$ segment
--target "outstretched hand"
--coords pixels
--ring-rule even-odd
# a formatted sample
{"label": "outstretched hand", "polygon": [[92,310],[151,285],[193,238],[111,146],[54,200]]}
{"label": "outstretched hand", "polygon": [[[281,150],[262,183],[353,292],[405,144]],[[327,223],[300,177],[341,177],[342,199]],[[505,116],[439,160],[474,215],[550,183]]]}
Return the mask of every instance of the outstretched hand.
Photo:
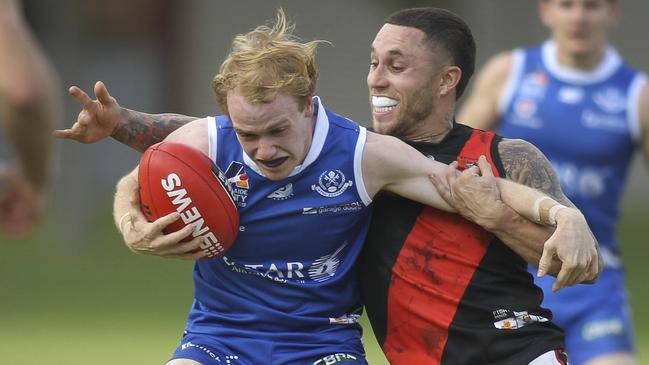
{"label": "outstretched hand", "polygon": [[179,214],[175,212],[162,217],[152,222],[148,222],[140,209],[138,190],[136,186],[131,193],[130,208],[127,214],[118,224],[120,225],[119,229],[122,233],[124,241],[128,248],[137,254],[159,256],[165,258],[171,258],[191,260],[195,260],[207,257],[206,254],[200,247],[203,238],[200,236],[185,242],[180,242],[191,234],[194,228],[194,224],[189,224],[177,231],[166,235],[163,231],[166,227],[176,221],[180,218]]}
{"label": "outstretched hand", "polygon": [[87,144],[96,142],[112,135],[122,121],[121,109],[118,103],[109,93],[104,83],[98,80],[94,87],[94,93],[97,100],[93,100],[82,90],[76,86],[70,87],[68,92],[77,100],[82,107],[76,121],[71,128],[53,131],[52,135],[58,138],[75,140],[79,142]]}

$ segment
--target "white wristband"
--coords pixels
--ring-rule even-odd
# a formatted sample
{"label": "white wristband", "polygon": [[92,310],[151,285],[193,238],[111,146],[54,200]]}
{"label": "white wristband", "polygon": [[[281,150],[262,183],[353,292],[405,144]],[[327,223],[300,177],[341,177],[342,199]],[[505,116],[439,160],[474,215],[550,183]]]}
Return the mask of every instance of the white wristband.
{"label": "white wristband", "polygon": [[121,217],[118,224],[118,228],[120,232],[121,233],[123,234],[124,233],[123,226],[122,228],[125,218],[127,218],[128,217],[130,222],[130,212],[128,212],[121,216]]}
{"label": "white wristband", "polygon": [[535,221],[535,222],[539,223],[541,222],[540,213],[540,205],[542,201],[547,200],[553,200],[553,199],[547,196],[543,196],[538,198],[537,198],[533,205],[533,217]]}
{"label": "white wristband", "polygon": [[562,208],[567,208],[566,206],[559,204],[557,204],[550,209],[549,214],[549,219],[550,225],[555,226],[557,225],[556,217],[559,210],[564,209]]}

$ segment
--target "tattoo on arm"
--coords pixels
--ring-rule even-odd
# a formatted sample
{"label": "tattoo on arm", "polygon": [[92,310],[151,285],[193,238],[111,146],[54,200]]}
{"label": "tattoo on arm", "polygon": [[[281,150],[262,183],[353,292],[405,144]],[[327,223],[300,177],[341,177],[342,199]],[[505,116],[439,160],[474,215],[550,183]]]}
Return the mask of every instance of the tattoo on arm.
{"label": "tattoo on arm", "polygon": [[118,126],[112,136],[116,140],[141,152],[145,151],[149,147],[154,144],[160,142],[169,134],[180,127],[198,118],[185,115],[167,113],[165,114],[149,114],[122,108],[121,112],[123,117],[124,123]]}
{"label": "tattoo on arm", "polygon": [[517,139],[503,139],[499,144],[499,154],[508,179],[541,191],[566,206],[575,207],[562,191],[559,180],[552,166],[543,153],[537,148],[531,144],[523,140]]}

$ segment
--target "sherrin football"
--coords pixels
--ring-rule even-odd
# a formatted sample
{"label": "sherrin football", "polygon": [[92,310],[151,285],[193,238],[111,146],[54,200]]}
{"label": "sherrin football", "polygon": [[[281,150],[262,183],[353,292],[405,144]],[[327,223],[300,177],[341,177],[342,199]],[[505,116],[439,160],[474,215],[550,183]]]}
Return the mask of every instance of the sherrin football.
{"label": "sherrin football", "polygon": [[149,223],[176,210],[180,214],[180,218],[165,229],[163,233],[172,233],[193,222],[195,226],[190,238],[203,237],[201,247],[208,257],[216,257],[221,255],[233,244],[239,229],[239,214],[230,194],[230,186],[222,172],[206,155],[194,148],[181,143],[161,142],[147,149],[141,157],[138,176],[141,208]]}

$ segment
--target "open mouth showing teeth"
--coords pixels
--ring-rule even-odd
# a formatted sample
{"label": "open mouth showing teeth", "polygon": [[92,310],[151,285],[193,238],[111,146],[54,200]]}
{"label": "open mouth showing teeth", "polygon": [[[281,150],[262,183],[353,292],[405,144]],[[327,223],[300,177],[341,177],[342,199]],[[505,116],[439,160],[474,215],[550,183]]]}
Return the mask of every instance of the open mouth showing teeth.
{"label": "open mouth showing teeth", "polygon": [[389,107],[374,107],[374,111],[378,113],[383,113],[388,112],[396,108],[396,106],[393,106]]}
{"label": "open mouth showing teeth", "polygon": [[399,102],[394,99],[382,96],[372,96],[371,100],[374,111],[378,113],[383,113],[388,112],[394,109],[398,106]]}

